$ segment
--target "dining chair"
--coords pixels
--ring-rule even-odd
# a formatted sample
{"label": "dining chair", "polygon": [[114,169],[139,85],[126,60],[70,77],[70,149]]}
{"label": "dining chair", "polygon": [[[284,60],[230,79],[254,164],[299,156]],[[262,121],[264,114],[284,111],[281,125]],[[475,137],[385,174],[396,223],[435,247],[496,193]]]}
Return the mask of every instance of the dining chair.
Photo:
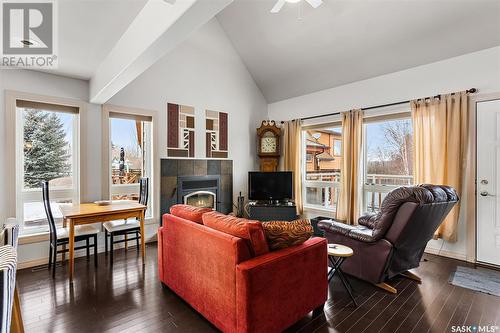
{"label": "dining chair", "polygon": [[[44,206],[49,226],[50,243],[49,252],[49,259],[48,268],[53,270],[51,271],[54,278],[57,259],[57,254],[67,252],[70,250],[65,248],[58,250],[59,245],[60,246],[69,244],[69,227],[57,227],[52,212],[49,194],[49,182],[45,180],[42,184],[42,190]],[[97,267],[98,258],[97,253],[97,236],[100,230],[91,225],[82,225],[80,226],[75,226],[75,244],[79,242],[85,241],[85,245],[75,246],[74,250],[86,249],[87,261],[90,257],[90,248],[93,247],[94,261],[95,266]],[[90,239],[93,239],[93,243],[90,245]]]}
{"label": "dining chair", "polygon": [[[139,241],[141,236],[140,233],[140,222],[136,219],[125,219],[123,220],[117,220],[103,223],[105,234],[105,253],[108,254],[108,237],[110,242],[110,262],[113,263],[114,244],[125,242],[126,246],[128,241],[136,240],[136,247],[138,252],[140,248]],[[147,206],[149,193],[149,178],[141,178],[139,181],[139,198],[138,202],[143,205]],[[123,236],[122,239],[115,240],[115,236]],[[131,234],[135,235],[132,239],[127,237]]]}

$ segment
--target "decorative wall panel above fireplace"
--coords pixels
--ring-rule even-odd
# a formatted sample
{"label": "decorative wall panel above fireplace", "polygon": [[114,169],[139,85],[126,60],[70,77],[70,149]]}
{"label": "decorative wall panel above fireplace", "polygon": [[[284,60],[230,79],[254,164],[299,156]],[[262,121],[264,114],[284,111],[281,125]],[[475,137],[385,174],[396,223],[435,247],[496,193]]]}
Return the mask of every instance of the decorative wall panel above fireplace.
{"label": "decorative wall panel above fireplace", "polygon": [[161,185],[160,185],[161,197],[160,203],[161,215],[168,213],[171,206],[180,203],[186,203],[201,206],[208,205],[212,199],[216,209],[221,212],[226,214],[232,212],[233,208],[233,164],[232,160],[222,160],[210,159],[206,160],[194,159],[161,159]]}
{"label": "decorative wall panel above fireplace", "polygon": [[228,158],[228,113],[206,110],[206,158]]}
{"label": "decorative wall panel above fireplace", "polygon": [[195,157],[195,111],[193,107],[169,103],[167,105],[167,131],[168,135],[167,142],[167,155],[170,157]]}

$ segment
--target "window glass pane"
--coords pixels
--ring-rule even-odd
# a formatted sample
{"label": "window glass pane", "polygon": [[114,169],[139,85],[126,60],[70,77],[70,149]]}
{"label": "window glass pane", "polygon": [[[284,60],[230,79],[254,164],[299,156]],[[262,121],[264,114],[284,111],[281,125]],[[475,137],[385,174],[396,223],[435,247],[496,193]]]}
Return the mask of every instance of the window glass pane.
{"label": "window glass pane", "polygon": [[140,178],[143,177],[143,128],[143,122],[126,119],[110,118],[111,130],[111,157],[112,179],[112,184],[131,184],[138,183]]}
{"label": "window glass pane", "polygon": [[[48,224],[43,202],[37,201],[39,202],[26,202],[23,204],[24,226],[29,228],[30,227],[40,227],[47,226]],[[71,199],[67,200],[57,200],[51,201],[51,208],[53,216],[57,225],[62,225],[62,214],[60,208],[63,205],[71,205],[72,201]]]}
{"label": "window glass pane", "polygon": [[365,181],[365,207],[367,211],[377,211],[388,192],[397,187],[403,185],[413,185],[413,128],[411,119],[405,118],[371,123],[365,124],[366,134],[365,139],[366,159],[365,164],[366,168]]}
{"label": "window glass pane", "polygon": [[335,211],[338,198],[338,194],[340,181],[340,174],[342,166],[341,148],[342,140],[341,127],[326,127],[328,128],[313,129],[304,131],[305,153],[306,155],[304,159],[305,167],[305,207],[325,209]]}
{"label": "window glass pane", "polygon": [[[138,201],[139,197],[139,181],[141,177],[151,177],[152,155],[151,157],[152,147],[151,143],[152,127],[151,122],[138,119],[128,118],[120,117],[122,118],[110,118],[110,122],[111,154],[110,158],[111,166],[111,200],[127,200]],[[151,210],[152,194],[150,190],[148,208],[145,214],[147,218],[152,217],[152,208]]]}
{"label": "window glass pane", "polygon": [[[41,232],[48,230],[47,221],[42,199],[41,186],[41,181],[49,181],[52,211],[57,223],[61,223],[61,213],[58,207],[63,204],[70,204],[78,195],[78,185],[77,181],[78,171],[78,144],[77,135],[78,113],[67,112],[57,105],[39,103],[31,105],[18,105],[17,110],[16,131],[18,138],[16,145],[18,163],[23,166],[17,172],[17,197],[19,201],[17,208],[17,215],[24,222],[22,233]],[[36,108],[37,104],[41,108]]]}
{"label": "window glass pane", "polygon": [[74,114],[24,108],[22,109],[23,129],[23,147],[24,177],[23,181],[25,190],[39,189],[41,187],[40,182],[48,180],[51,182],[51,189],[69,189],[73,187],[73,168],[72,164],[73,144],[73,129],[75,118]]}

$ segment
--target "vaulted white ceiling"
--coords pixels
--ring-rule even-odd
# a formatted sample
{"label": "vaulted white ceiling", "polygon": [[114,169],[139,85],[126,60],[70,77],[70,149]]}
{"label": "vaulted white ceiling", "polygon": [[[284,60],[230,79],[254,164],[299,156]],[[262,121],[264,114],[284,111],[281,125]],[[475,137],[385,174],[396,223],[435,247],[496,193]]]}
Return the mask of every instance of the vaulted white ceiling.
{"label": "vaulted white ceiling", "polygon": [[277,15],[269,13],[276,0],[236,0],[216,16],[221,24],[269,103],[273,102],[429,63],[495,46],[500,45],[500,0],[325,0],[323,5],[315,9],[304,3],[287,3]]}
{"label": "vaulted white ceiling", "polygon": [[58,0],[59,36],[58,51],[58,68],[50,72],[77,78],[90,79],[99,65],[111,50],[143,7],[148,0]]}
{"label": "vaulted white ceiling", "polygon": [[313,9],[303,1],[296,4],[287,3],[278,14],[269,13],[276,0],[58,0],[59,20],[59,68],[50,71],[58,74],[90,80],[91,101],[97,103],[104,102],[215,15],[269,103],[393,72],[500,45],[500,0],[326,0],[318,9]]}
{"label": "vaulted white ceiling", "polygon": [[153,64],[183,41],[191,34],[210,20],[234,0],[57,0],[58,27],[57,31],[58,45],[58,68],[41,70],[66,76],[90,80],[90,93],[89,100],[93,103],[104,103]]}

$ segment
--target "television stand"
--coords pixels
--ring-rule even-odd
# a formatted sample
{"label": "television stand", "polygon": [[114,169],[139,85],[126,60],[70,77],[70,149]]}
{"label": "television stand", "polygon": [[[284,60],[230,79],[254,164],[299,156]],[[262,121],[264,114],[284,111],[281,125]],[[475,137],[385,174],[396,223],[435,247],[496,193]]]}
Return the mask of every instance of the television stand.
{"label": "television stand", "polygon": [[249,218],[254,220],[265,221],[291,221],[297,219],[296,210],[295,204],[291,203],[283,203],[273,204],[257,202],[249,204]]}

